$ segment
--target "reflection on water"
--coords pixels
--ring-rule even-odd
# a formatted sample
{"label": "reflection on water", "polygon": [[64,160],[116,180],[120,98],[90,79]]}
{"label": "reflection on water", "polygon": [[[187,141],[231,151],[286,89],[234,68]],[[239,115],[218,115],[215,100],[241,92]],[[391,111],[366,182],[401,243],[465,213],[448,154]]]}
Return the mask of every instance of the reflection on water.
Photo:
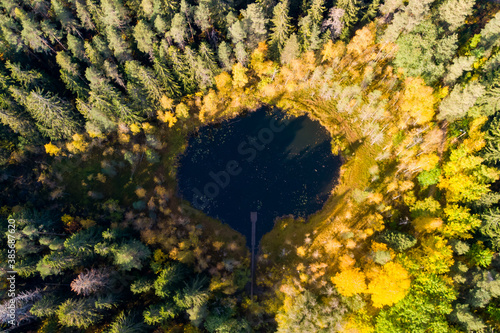
{"label": "reflection on water", "polygon": [[282,112],[262,108],[246,116],[215,126],[206,126],[190,139],[188,148],[180,160],[178,172],[179,190],[181,196],[208,215],[219,219],[246,236],[248,244],[251,237],[251,226],[249,215],[251,211],[258,211],[257,240],[272,229],[275,217],[291,214],[304,217],[321,209],[336,182],[341,162],[339,156],[332,155],[329,134],[321,125],[305,116],[286,120]]}

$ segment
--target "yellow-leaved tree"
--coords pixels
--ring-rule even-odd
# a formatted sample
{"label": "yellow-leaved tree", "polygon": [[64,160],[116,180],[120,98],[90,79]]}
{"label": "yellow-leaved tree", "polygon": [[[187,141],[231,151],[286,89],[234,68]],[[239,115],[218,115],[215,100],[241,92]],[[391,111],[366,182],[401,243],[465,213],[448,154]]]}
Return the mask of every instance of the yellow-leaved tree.
{"label": "yellow-leaved tree", "polygon": [[410,286],[411,281],[408,272],[401,264],[393,262],[389,262],[381,267],[373,267],[370,273],[366,275],[370,278],[367,291],[371,296],[373,307],[380,308],[386,305],[391,305],[396,303],[405,297],[406,293]]}
{"label": "yellow-leaved tree", "polygon": [[236,63],[232,68],[233,78],[233,85],[237,88],[243,88],[248,82],[248,77],[246,74],[247,69],[240,63]]}
{"label": "yellow-leaved tree", "polygon": [[348,297],[357,294],[365,292],[367,288],[365,273],[361,272],[359,268],[348,268],[338,273],[333,277],[331,279],[334,284],[341,295]]}
{"label": "yellow-leaved tree", "polygon": [[62,149],[51,143],[49,143],[44,146],[47,153],[52,156],[57,156],[61,150]]}
{"label": "yellow-leaved tree", "polygon": [[414,119],[417,124],[421,125],[431,121],[434,115],[434,105],[436,101],[433,92],[433,88],[426,85],[423,79],[410,77],[405,80],[405,85],[401,102],[400,107],[403,112],[409,114]]}

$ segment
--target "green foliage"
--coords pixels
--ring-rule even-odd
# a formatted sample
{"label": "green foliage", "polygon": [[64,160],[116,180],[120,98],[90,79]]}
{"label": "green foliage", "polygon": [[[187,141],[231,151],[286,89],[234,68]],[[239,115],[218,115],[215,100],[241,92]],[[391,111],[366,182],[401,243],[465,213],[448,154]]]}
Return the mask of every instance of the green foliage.
{"label": "green foliage", "polygon": [[94,246],[99,243],[102,239],[102,229],[98,227],[91,227],[91,228],[80,231],[74,234],[65,240],[64,245],[65,249],[70,253],[77,255],[83,255],[85,256],[92,255],[94,250]]}
{"label": "green foliage", "polygon": [[438,9],[440,19],[445,22],[450,32],[457,30],[460,26],[464,24],[465,19],[468,15],[472,14],[472,10],[476,0],[448,0],[442,3]]}
{"label": "green foliage", "polygon": [[151,252],[147,246],[137,240],[133,239],[123,243],[120,246],[112,247],[111,252],[113,256],[113,260],[114,264],[118,266],[120,270],[129,271],[133,269],[140,269],[143,267],[143,263],[151,254]]}
{"label": "green foliage", "polygon": [[278,59],[283,49],[291,31],[290,18],[288,14],[289,8],[289,0],[282,0],[273,8],[273,17],[271,20],[270,48]]}
{"label": "green foliage", "polygon": [[34,303],[30,310],[32,314],[40,318],[47,317],[54,315],[57,311],[59,303],[57,298],[53,295],[43,295],[42,298]]}
{"label": "green foliage", "polygon": [[290,63],[293,59],[296,59],[300,54],[300,47],[297,36],[296,34],[292,34],[288,39],[284,45],[283,49],[281,53],[281,62],[282,64],[286,64]]}
{"label": "green foliage", "polygon": [[391,259],[391,255],[389,251],[376,251],[374,255],[374,262],[378,264],[383,265],[390,261]]}
{"label": "green foliage", "polygon": [[427,20],[418,25],[414,30],[407,34],[403,34],[397,39],[397,43],[399,50],[394,61],[397,66],[403,68],[408,76],[416,77],[420,76],[425,80],[427,84],[433,84],[445,74],[445,66],[452,58],[457,48],[457,36],[455,35],[440,37],[441,32],[439,27],[433,24],[431,21]]}
{"label": "green foliage", "polygon": [[174,303],[168,302],[162,305],[153,305],[149,306],[147,310],[145,310],[143,314],[144,318],[144,322],[149,325],[162,324],[173,318],[178,314],[179,310]]}
{"label": "green foliage", "polygon": [[160,297],[165,298],[173,295],[174,291],[174,287],[183,279],[184,273],[182,267],[178,264],[170,264],[160,272],[154,284],[155,294]]}
{"label": "green foliage", "polygon": [[86,299],[68,299],[58,307],[57,311],[57,315],[60,323],[65,326],[71,327],[82,328],[86,328],[97,323],[103,317],[95,308],[90,300]]}
{"label": "green foliage", "polygon": [[450,315],[450,320],[458,324],[462,328],[467,331],[479,331],[487,327],[486,326],[483,321],[472,313],[469,308],[469,305],[465,304],[456,304],[453,311]]}
{"label": "green foliage", "polygon": [[428,275],[419,274],[414,280],[407,296],[402,300],[390,308],[381,310],[376,319],[376,332],[385,333],[408,332],[422,333],[427,332],[453,332],[447,322],[446,317],[452,310],[451,302],[456,298],[453,288],[449,285],[440,277],[434,274]]}
{"label": "green foliage", "polygon": [[146,332],[147,328],[143,321],[142,321],[140,317],[135,314],[127,313],[123,311],[116,316],[110,325],[108,333],[135,333]]}
{"label": "green foliage", "polygon": [[293,303],[291,307],[279,313],[278,328],[277,332],[281,333],[304,332],[325,332],[332,331],[338,325],[342,318],[343,313],[347,310],[336,298],[319,298],[307,290],[293,298]]}
{"label": "green foliage", "polygon": [[154,288],[154,281],[151,279],[146,277],[142,277],[137,280],[133,282],[130,286],[132,293],[137,294],[144,293],[148,292]]}
{"label": "green foliage", "polygon": [[401,232],[393,230],[388,230],[379,235],[379,240],[387,244],[392,248],[397,251],[401,252],[406,250],[412,247],[417,243],[417,239],[411,235]]}
{"label": "green foliage", "polygon": [[497,251],[500,249],[500,210],[497,208],[493,209],[490,209],[482,215],[482,224],[480,228],[481,233],[489,238],[489,242],[491,243],[493,249]]}
{"label": "green foliage", "polygon": [[472,264],[481,267],[488,267],[491,263],[493,256],[494,253],[489,249],[484,246],[482,242],[479,241],[473,245],[467,255],[469,259]]}
{"label": "green foliage", "polygon": [[475,104],[476,100],[484,94],[484,87],[480,84],[476,82],[472,82],[464,87],[463,90],[458,84],[442,102],[439,107],[439,112],[437,118],[441,120],[445,119],[451,122],[464,117],[472,106]]}
{"label": "green foliage", "polygon": [[423,171],[418,174],[417,179],[420,185],[424,188],[428,187],[429,186],[437,184],[439,180],[439,178],[441,174],[441,170],[437,167],[428,171]]}

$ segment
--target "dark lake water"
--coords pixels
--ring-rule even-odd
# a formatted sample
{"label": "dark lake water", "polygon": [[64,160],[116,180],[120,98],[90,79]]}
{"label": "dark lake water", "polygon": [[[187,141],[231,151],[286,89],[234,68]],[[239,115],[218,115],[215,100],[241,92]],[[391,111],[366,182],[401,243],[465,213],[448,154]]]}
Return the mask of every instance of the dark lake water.
{"label": "dark lake water", "polygon": [[256,229],[256,238],[257,244],[262,236],[273,228],[274,218],[290,214],[305,217],[321,209],[337,181],[341,162],[341,157],[331,154],[331,136],[319,123],[305,116],[285,119],[283,112],[266,108],[262,108],[245,116],[213,126],[204,126],[189,139],[188,148],[179,160],[178,179],[180,195],[208,215],[228,224],[247,238],[247,244],[250,244],[251,236],[250,212],[255,211],[259,214]]}

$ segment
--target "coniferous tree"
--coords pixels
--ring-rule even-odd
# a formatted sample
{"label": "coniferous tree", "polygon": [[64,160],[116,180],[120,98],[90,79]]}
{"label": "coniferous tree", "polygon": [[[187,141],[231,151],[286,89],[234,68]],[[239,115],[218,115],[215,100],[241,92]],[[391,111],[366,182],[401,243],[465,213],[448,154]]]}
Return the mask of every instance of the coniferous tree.
{"label": "coniferous tree", "polygon": [[219,46],[218,48],[218,52],[217,53],[219,62],[224,70],[229,70],[233,65],[234,64],[232,60],[231,53],[231,49],[228,44],[224,41],[222,41]]}
{"label": "coniferous tree", "polygon": [[343,38],[347,38],[349,35],[353,26],[357,23],[359,19],[358,15],[360,10],[361,4],[359,0],[339,0],[336,5],[339,9],[340,8],[344,10],[344,14],[341,19],[343,23],[344,27],[341,36]]}
{"label": "coniferous tree", "polygon": [[70,137],[78,131],[80,125],[75,116],[72,106],[66,101],[50,93],[44,93],[39,89],[35,89],[25,96],[22,103],[26,109],[35,120],[38,128],[41,133],[53,140],[65,139]]}
{"label": "coniferous tree", "polygon": [[169,69],[164,61],[159,59],[159,57],[155,55],[153,66],[155,73],[157,77],[160,81],[163,88],[167,93],[168,97],[175,97],[180,93],[180,89],[179,85],[175,80]]}
{"label": "coniferous tree", "polygon": [[85,49],[83,41],[78,37],[75,36],[71,34],[67,34],[66,37],[68,50],[71,51],[72,55],[77,59],[81,61],[86,61],[87,59],[86,55],[85,54]]}
{"label": "coniferous tree", "polygon": [[175,42],[181,46],[181,47],[185,45],[185,42],[187,38],[187,23],[184,15],[180,13],[176,13],[172,20],[171,28],[169,32],[169,35],[174,41]]}
{"label": "coniferous tree", "polygon": [[283,64],[287,64],[291,62],[292,60],[297,58],[300,54],[300,45],[296,34],[292,34],[286,42],[281,55],[281,63]]}
{"label": "coniferous tree", "polygon": [[60,67],[61,79],[65,84],[68,89],[72,91],[80,98],[84,98],[87,94],[87,84],[83,80],[79,72],[78,65],[73,63],[69,55],[63,51],[59,51],[56,56],[56,60]]}
{"label": "coniferous tree", "polygon": [[284,46],[289,36],[291,30],[290,19],[288,12],[289,10],[289,0],[282,0],[274,7],[273,12],[273,17],[271,20],[272,24],[270,30],[271,30],[270,39],[270,48],[276,57],[279,57]]}
{"label": "coniferous tree", "polygon": [[98,322],[102,317],[102,316],[94,306],[92,303],[91,299],[68,299],[58,307],[57,314],[60,323],[64,325],[64,326],[80,328],[86,328]]}
{"label": "coniferous tree", "polygon": [[137,48],[142,52],[152,55],[154,43],[155,43],[155,35],[149,26],[141,19],[134,28],[133,34],[135,39],[137,43]]}
{"label": "coniferous tree", "polygon": [[447,25],[449,31],[454,31],[464,24],[465,19],[468,15],[472,14],[472,10],[476,0],[448,0],[442,3],[438,9],[439,16],[442,21]]}
{"label": "coniferous tree", "polygon": [[261,5],[257,3],[253,3],[248,5],[246,9],[241,12],[244,18],[242,23],[247,35],[246,45],[249,50],[252,50],[256,48],[259,42],[266,40],[267,33],[266,26],[268,21],[264,14],[263,9]]}

